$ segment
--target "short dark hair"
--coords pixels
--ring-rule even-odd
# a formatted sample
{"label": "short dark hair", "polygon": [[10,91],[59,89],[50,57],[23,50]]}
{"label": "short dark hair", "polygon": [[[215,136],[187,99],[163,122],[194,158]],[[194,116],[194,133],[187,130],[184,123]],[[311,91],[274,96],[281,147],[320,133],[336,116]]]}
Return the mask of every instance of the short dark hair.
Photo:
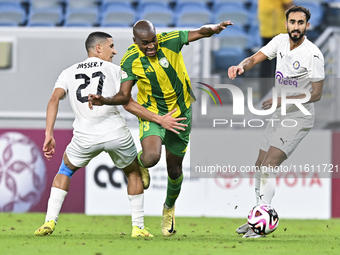
{"label": "short dark hair", "polygon": [[296,5],[293,6],[286,10],[285,14],[286,16],[286,20],[288,20],[288,17],[291,12],[303,12],[306,16],[306,22],[308,22],[311,16],[311,15],[310,11],[306,8],[302,6],[294,6]]}
{"label": "short dark hair", "polygon": [[97,31],[92,33],[90,33],[85,42],[85,47],[88,53],[91,48],[93,48],[98,42],[99,41],[104,40],[108,38],[112,38],[112,36],[111,35],[104,32]]}

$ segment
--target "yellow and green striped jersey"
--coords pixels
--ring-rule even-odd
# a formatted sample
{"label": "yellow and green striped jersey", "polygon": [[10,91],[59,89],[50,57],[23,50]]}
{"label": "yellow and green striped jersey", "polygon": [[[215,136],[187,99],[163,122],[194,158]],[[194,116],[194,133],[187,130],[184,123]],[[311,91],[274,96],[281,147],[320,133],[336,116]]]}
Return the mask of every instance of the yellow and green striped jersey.
{"label": "yellow and green striped jersey", "polygon": [[172,116],[178,117],[190,107],[191,101],[191,95],[192,91],[189,77],[183,59],[181,51],[184,44],[188,44],[188,35],[189,31],[174,31],[172,32],[157,34],[158,44],[157,53],[155,57],[147,57],[139,48],[136,43],[130,46],[122,59],[120,64],[123,72],[122,78],[122,82],[130,80],[137,81],[138,93],[137,98],[137,102],[149,110],[159,115],[163,115],[177,108],[176,113]]}

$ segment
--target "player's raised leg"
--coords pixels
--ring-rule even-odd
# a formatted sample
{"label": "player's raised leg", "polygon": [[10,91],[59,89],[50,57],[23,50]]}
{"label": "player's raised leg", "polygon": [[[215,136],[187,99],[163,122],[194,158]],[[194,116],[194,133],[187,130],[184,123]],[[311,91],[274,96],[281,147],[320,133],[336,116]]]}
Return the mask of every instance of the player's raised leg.
{"label": "player's raised leg", "polygon": [[[156,165],[160,159],[161,155],[162,144],[162,140],[160,136],[156,135],[150,135],[145,137],[141,139],[142,150],[138,152],[138,157],[137,155],[139,166],[140,164],[140,172],[144,189],[147,189],[150,185],[150,177],[148,168]],[[148,123],[150,122],[140,121],[140,126],[141,124],[143,128],[144,123]],[[153,128],[156,126],[151,124]]]}

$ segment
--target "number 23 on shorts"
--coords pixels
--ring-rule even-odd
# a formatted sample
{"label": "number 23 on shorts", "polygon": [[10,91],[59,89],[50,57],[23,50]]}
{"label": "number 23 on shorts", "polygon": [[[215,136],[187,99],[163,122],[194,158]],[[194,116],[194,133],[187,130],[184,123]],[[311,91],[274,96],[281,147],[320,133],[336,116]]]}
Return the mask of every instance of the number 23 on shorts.
{"label": "number 23 on shorts", "polygon": [[140,131],[140,137],[144,136],[143,135],[143,131],[148,131],[150,128],[150,122],[148,121],[140,121],[140,127],[139,125]]}

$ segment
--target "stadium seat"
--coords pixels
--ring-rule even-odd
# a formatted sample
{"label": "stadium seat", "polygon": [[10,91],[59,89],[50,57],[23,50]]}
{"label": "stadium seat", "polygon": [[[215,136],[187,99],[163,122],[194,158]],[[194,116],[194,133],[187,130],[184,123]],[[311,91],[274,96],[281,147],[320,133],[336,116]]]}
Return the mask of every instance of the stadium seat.
{"label": "stadium seat", "polygon": [[214,71],[227,71],[230,66],[239,64],[242,60],[246,58],[246,55],[245,50],[238,47],[225,47],[213,52],[213,67]]}
{"label": "stadium seat", "polygon": [[187,5],[191,6],[195,5],[200,6],[203,8],[207,8],[207,2],[209,1],[203,0],[196,0],[198,1],[192,0],[176,0],[175,4],[175,8],[177,12],[178,11],[183,8],[183,7]]}
{"label": "stadium seat", "polygon": [[73,9],[69,8],[66,9],[65,19],[64,26],[83,26],[88,27],[93,26],[98,24],[99,20],[99,12],[97,6],[96,8],[90,7],[92,8],[81,8],[77,9],[77,8]]}
{"label": "stadium seat", "polygon": [[321,3],[319,4],[330,2],[328,1],[333,1],[331,0],[302,0],[305,2],[309,2],[309,3],[314,2]]}
{"label": "stadium seat", "polygon": [[[248,3],[252,3],[252,1],[255,1],[253,0],[212,0],[212,2],[214,7],[221,4],[230,3],[240,3],[244,5]],[[257,2],[259,0],[255,0]]]}
{"label": "stadium seat", "polygon": [[209,9],[203,4],[194,3],[190,4],[186,3],[177,7],[176,6],[175,25],[175,26],[180,27],[199,27],[205,24],[207,24],[211,22],[211,13]]}
{"label": "stadium seat", "polygon": [[230,66],[235,65],[241,62],[246,56],[246,49],[251,46],[250,40],[249,42],[249,37],[242,27],[236,26],[230,26],[222,33],[215,35],[214,39],[220,41],[218,42],[219,48],[213,52],[213,69],[216,71],[226,71]]}
{"label": "stadium seat", "polygon": [[61,25],[63,21],[64,17],[62,9],[62,5],[58,7],[50,8],[43,8],[39,9],[39,8],[30,7],[29,11],[28,18],[27,26],[52,26]]}
{"label": "stadium seat", "polygon": [[223,21],[226,21],[231,20],[231,22],[235,25],[244,26],[249,25],[250,21],[250,16],[248,12],[243,4],[238,2],[231,2],[229,3],[225,3],[218,5],[214,9],[214,14],[213,23],[219,23]]}
{"label": "stadium seat", "polygon": [[138,2],[138,6],[140,7],[145,4],[154,3],[163,3],[167,5],[171,5],[170,4],[175,2],[177,0],[139,0]]}
{"label": "stadium seat", "polygon": [[133,2],[134,3],[139,1],[137,0],[101,0],[101,6],[102,11],[106,9],[109,5],[122,4],[127,5],[131,7],[132,7]]}
{"label": "stadium seat", "polygon": [[61,22],[62,24],[64,18],[62,2],[65,0],[28,0],[28,7],[29,5],[28,13],[28,17],[27,26],[52,26],[61,25]]}
{"label": "stadium seat", "polygon": [[176,5],[180,5],[189,3],[189,4],[193,3],[197,3],[206,5],[212,1],[210,0],[175,0],[174,3],[175,1]]}
{"label": "stadium seat", "polygon": [[229,26],[221,33],[215,36],[215,38],[219,40],[221,49],[222,48],[229,47],[237,47],[243,49],[249,48],[251,46],[251,42],[249,42],[249,38],[247,34],[242,27],[240,27],[235,25],[233,26]]}
{"label": "stadium seat", "polygon": [[174,20],[174,16],[173,12],[166,3],[158,2],[160,3],[153,3],[149,2],[151,3],[145,3],[139,7],[139,19],[143,19],[148,20],[153,23],[154,26],[164,27],[173,25]]}
{"label": "stadium seat", "polygon": [[21,4],[26,2],[28,0],[0,0],[0,4]]}
{"label": "stadium seat", "polygon": [[60,4],[65,1],[63,0],[28,0],[29,8],[30,9],[46,9],[55,8],[59,9],[62,5]]}
{"label": "stadium seat", "polygon": [[27,15],[25,10],[21,4],[17,3],[0,3],[0,26],[14,26],[23,25],[26,21]]}
{"label": "stadium seat", "polygon": [[250,26],[248,34],[248,47],[252,49],[253,51],[257,51],[261,46],[262,48],[262,37],[261,37],[258,23],[252,23]]}
{"label": "stadium seat", "polygon": [[100,21],[100,26],[112,26],[125,27],[132,26],[136,20],[136,14],[134,9],[127,3],[112,3],[102,8],[102,13]]}
{"label": "stadium seat", "polygon": [[79,9],[94,8],[98,7],[98,3],[99,4],[98,0],[65,0],[66,7],[69,9]]}
{"label": "stadium seat", "polygon": [[327,2],[329,7],[334,8],[339,8],[340,10],[340,0],[330,0]]}

